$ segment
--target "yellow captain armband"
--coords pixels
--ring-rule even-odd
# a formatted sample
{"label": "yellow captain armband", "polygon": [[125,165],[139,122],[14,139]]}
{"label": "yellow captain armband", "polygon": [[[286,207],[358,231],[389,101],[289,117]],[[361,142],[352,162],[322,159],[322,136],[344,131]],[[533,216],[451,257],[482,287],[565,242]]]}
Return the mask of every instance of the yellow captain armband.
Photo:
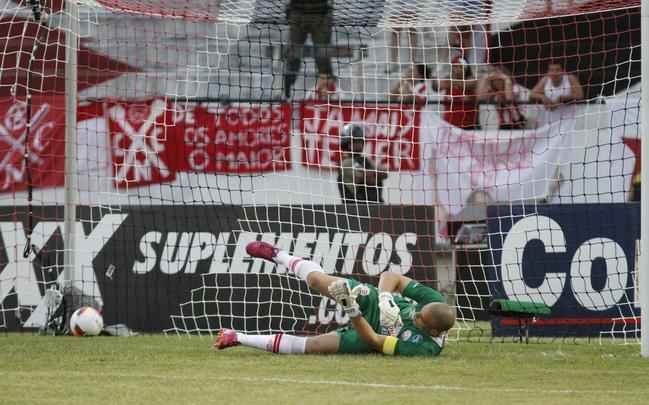
{"label": "yellow captain armband", "polygon": [[382,353],[386,355],[394,355],[396,347],[398,340],[396,337],[391,336],[387,336],[384,341],[383,344],[382,349]]}

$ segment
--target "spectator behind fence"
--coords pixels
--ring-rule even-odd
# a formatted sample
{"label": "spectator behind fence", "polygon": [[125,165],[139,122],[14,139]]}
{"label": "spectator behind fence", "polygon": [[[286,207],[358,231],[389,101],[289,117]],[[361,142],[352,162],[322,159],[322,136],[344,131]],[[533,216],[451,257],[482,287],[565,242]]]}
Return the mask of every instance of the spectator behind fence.
{"label": "spectator behind fence", "polygon": [[290,0],[287,9],[287,16],[289,27],[289,43],[286,58],[284,81],[284,94],[287,99],[291,97],[291,90],[296,81],[303,54],[303,47],[309,33],[313,42],[315,62],[320,75],[332,75],[332,68],[329,51],[332,29],[332,8],[329,0]]}
{"label": "spectator behind fence", "polygon": [[495,104],[499,122],[499,129],[523,129],[526,125],[526,119],[520,111],[517,104],[513,88],[513,81],[510,76],[501,70],[496,68],[494,71],[482,77],[478,84],[477,95],[479,101]]}
{"label": "spectator behind fence", "polygon": [[383,203],[383,183],[387,177],[387,172],[376,167],[375,163],[370,160],[363,152],[365,141],[365,136],[364,129],[361,125],[355,124],[348,124],[343,128],[340,138],[341,159],[337,182],[343,204],[366,203]]}
{"label": "spectator behind fence", "polygon": [[427,99],[428,89],[427,80],[431,78],[431,69],[424,64],[417,64],[412,66],[403,73],[398,83],[397,82],[391,91],[391,100],[403,103],[408,103],[425,104]]}
{"label": "spectator behind fence", "polygon": [[530,95],[530,101],[537,101],[542,102],[547,109],[552,111],[561,105],[574,102],[583,99],[583,90],[576,76],[565,72],[562,65],[557,62],[551,62],[548,66],[547,74],[535,85]]}
{"label": "spectator behind fence", "polygon": [[433,89],[437,91],[443,91],[445,94],[443,101],[445,108],[443,115],[444,120],[457,127],[464,129],[478,129],[478,106],[476,94],[476,81],[473,77],[471,70],[466,61],[460,57],[455,57],[452,62],[450,79],[434,80],[432,84]]}

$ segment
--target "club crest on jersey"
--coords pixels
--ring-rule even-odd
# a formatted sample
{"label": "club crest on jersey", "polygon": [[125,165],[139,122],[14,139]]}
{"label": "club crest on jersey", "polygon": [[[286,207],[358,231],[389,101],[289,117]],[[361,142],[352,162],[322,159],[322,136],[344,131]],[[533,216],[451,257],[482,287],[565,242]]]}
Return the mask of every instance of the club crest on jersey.
{"label": "club crest on jersey", "polygon": [[409,330],[405,330],[401,336],[401,340],[404,341],[408,341],[412,335],[412,332]]}
{"label": "club crest on jersey", "polygon": [[370,290],[368,286],[364,285],[360,285],[358,290],[358,294],[361,296],[368,296],[370,292]]}

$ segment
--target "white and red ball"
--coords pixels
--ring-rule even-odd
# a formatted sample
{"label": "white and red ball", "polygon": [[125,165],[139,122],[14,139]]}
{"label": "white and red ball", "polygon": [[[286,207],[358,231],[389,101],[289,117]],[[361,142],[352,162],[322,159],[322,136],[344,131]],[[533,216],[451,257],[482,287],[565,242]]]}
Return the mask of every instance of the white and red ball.
{"label": "white and red ball", "polygon": [[70,319],[70,330],[72,335],[77,336],[95,336],[99,335],[103,328],[104,324],[102,315],[94,308],[88,306],[84,306],[76,310],[72,315]]}

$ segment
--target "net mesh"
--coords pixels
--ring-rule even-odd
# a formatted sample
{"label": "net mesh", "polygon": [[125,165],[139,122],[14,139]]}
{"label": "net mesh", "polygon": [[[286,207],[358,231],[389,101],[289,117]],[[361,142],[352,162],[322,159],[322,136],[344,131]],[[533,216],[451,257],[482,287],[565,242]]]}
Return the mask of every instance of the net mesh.
{"label": "net mesh", "polygon": [[[340,309],[281,268],[247,256],[245,243],[262,239],[320,263],[326,272],[374,283],[382,271],[397,271],[442,291],[457,308],[460,330],[476,328],[475,321],[491,320],[494,335],[517,333],[516,320],[489,316],[486,310],[492,298],[545,302],[553,308],[552,316],[531,326],[538,335],[603,335],[634,339],[639,335],[635,287],[639,210],[630,200],[637,200],[639,137],[640,25],[638,1],[452,0],[318,1],[86,1],[79,1],[78,32],[70,33],[70,12],[63,1],[41,3],[41,22],[36,21],[32,2],[3,1],[0,23],[0,125],[0,228],[4,250],[0,275],[0,321],[5,328],[37,327],[44,322],[42,295],[62,277],[65,232],[75,235],[73,285],[103,308],[106,324],[121,323],[138,330],[209,334],[224,326],[254,332],[286,331],[318,334],[347,322]],[[77,190],[77,227],[71,231],[63,227],[65,136],[66,38],[78,37]],[[362,156],[341,150],[343,126],[358,123],[365,130]]]}

